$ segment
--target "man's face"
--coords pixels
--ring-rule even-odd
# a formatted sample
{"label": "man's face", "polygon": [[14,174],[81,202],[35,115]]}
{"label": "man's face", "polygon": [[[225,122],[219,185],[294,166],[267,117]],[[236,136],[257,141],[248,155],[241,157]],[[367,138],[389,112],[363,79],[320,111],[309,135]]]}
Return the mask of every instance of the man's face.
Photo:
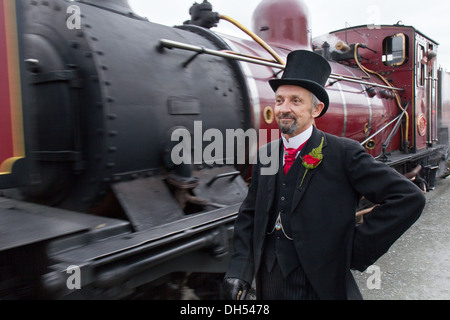
{"label": "man's face", "polygon": [[284,85],[279,87],[276,93],[275,111],[275,115],[280,129],[287,139],[289,139],[301,133],[310,127],[314,123],[314,119],[320,115],[324,107],[324,103],[320,103],[316,106],[312,107],[312,96],[311,92],[301,87],[290,85]]}

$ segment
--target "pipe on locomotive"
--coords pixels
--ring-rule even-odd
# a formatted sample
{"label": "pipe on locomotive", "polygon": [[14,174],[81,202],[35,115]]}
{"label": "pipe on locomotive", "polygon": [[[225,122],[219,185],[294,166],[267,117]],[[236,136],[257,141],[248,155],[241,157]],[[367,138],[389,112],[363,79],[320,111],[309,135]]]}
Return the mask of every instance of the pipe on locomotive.
{"label": "pipe on locomotive", "polygon": [[284,69],[284,65],[281,65],[277,63],[273,62],[261,61],[263,60],[252,57],[243,56],[226,52],[209,49],[202,47],[179,42],[166,39],[160,39],[159,44],[160,49],[166,48],[170,49],[175,48],[196,52],[202,54],[207,54],[220,57],[252,63],[266,66],[275,68]]}
{"label": "pipe on locomotive", "polygon": [[[249,36],[259,44],[267,51],[271,54],[280,65],[284,66],[286,64],[279,55],[262,39],[253,32],[234,19],[225,15],[219,15],[219,19],[225,20],[231,23],[241,30]],[[357,58],[357,49],[361,44],[357,43],[355,47],[355,60],[360,68],[363,72],[367,72],[375,74],[381,78],[386,85],[387,86],[376,85],[368,82],[360,81],[355,81],[357,83],[374,86],[394,91],[394,95],[398,91],[403,91],[403,88],[396,88],[391,85],[386,79],[379,74],[373,71],[369,70],[360,64]],[[330,78],[337,80],[343,80],[351,82],[350,78],[345,76],[339,75],[332,73]],[[230,51],[225,51],[228,53],[246,57],[259,60],[270,62],[264,59],[257,57],[252,57],[245,55],[241,55],[238,53]],[[337,50],[346,50],[350,48],[347,44],[340,42],[340,48]],[[401,105],[400,101],[398,96],[397,102],[399,105],[399,107],[403,112],[404,110]],[[409,120],[409,117],[406,113],[407,120]],[[406,131],[408,133],[408,126]]]}
{"label": "pipe on locomotive", "polygon": [[[254,57],[240,54],[235,52],[224,51],[220,51],[209,49],[202,47],[179,42],[166,39],[160,39],[159,44],[159,49],[167,48],[169,49],[176,48],[195,52],[203,54],[207,54],[221,57],[265,66],[284,70],[285,66],[277,63],[264,60],[258,57]],[[361,80],[350,77],[345,76],[332,73],[329,78],[340,81],[344,81],[386,89],[394,91],[404,91],[404,89],[391,86],[392,85],[382,85]]]}
{"label": "pipe on locomotive", "polygon": [[[380,74],[363,66],[359,61],[358,56],[358,47],[362,46],[358,42],[355,46],[354,55],[354,59],[360,69],[367,74],[368,73],[373,74],[377,76],[387,85],[392,88],[392,86],[387,79],[386,79]],[[409,117],[408,113],[406,113],[404,108],[402,106],[400,97],[397,91],[393,89],[393,92],[395,96],[397,104],[399,108],[405,116],[406,118],[405,142],[409,141],[408,140],[409,126]]]}
{"label": "pipe on locomotive", "polygon": [[285,63],[281,57],[263,40],[253,32],[234,19],[225,15],[220,15],[219,18],[227,21],[231,23],[241,30],[249,36],[255,41],[262,46],[265,50],[269,52],[279,64],[284,65],[285,65]]}
{"label": "pipe on locomotive", "polygon": [[[217,13],[212,11],[212,5],[206,0],[205,0],[200,4],[194,3],[190,10],[191,20],[185,22],[185,24],[191,24],[201,26],[209,29],[216,25],[221,19],[231,23],[249,36],[266,50],[276,61],[271,61],[257,57],[245,55],[236,52],[228,51],[221,51],[227,55],[222,55],[212,50],[201,48],[193,48],[196,47],[185,44],[172,42],[170,40],[160,39],[160,48],[165,46],[169,48],[175,47],[200,53],[204,53],[247,62],[278,68],[284,70],[285,61],[261,38],[236,20],[228,16]],[[385,86],[363,81],[346,76],[332,73],[330,78],[339,81],[346,81],[395,91],[404,91],[404,88],[395,88],[383,78],[386,85]],[[338,50],[342,50],[343,51],[349,49],[349,45],[340,42]],[[243,59],[238,59],[230,55],[233,55],[243,57]],[[277,62],[280,64],[274,66],[272,62]],[[403,110],[400,102],[398,99],[399,107]],[[266,63],[258,63],[258,60],[264,62]],[[356,58],[357,63],[359,64],[359,62]],[[364,70],[361,65],[361,70]]]}
{"label": "pipe on locomotive", "polygon": [[[169,40],[161,39],[160,44],[161,49],[165,47],[171,48],[176,47],[180,49],[189,50],[197,52],[197,55],[204,53],[247,62],[278,68],[284,70],[285,63],[281,57],[261,38],[256,34],[231,17],[217,13],[212,11],[212,5],[206,0],[201,4],[195,3],[191,8],[190,12],[192,20],[185,22],[188,24],[194,24],[209,28],[215,27],[220,20],[224,20],[229,22],[245,33],[267,51],[275,60],[263,59],[259,57],[247,55],[227,50],[223,50],[219,52],[201,47],[197,47],[186,44],[176,43]],[[408,144],[409,122],[409,116],[406,111],[402,106],[400,97],[397,91],[403,91],[403,88],[396,88],[377,72],[367,69],[359,62],[358,55],[358,47],[364,47],[359,43],[355,44],[354,59],[359,68],[366,74],[366,77],[357,79],[343,75],[331,74],[330,78],[339,81],[346,81],[370,86],[370,88],[377,87],[393,91],[398,107],[401,111],[401,115],[394,120],[398,122],[394,129],[396,131],[404,115],[406,119],[406,127],[404,141],[404,145]],[[362,79],[370,79],[369,73],[378,76],[385,84],[385,86],[371,83]],[[341,51],[346,51],[350,50],[350,46],[341,41],[335,47]],[[394,122],[392,122],[372,136],[377,135]],[[278,62],[279,65],[274,65],[274,63]]]}

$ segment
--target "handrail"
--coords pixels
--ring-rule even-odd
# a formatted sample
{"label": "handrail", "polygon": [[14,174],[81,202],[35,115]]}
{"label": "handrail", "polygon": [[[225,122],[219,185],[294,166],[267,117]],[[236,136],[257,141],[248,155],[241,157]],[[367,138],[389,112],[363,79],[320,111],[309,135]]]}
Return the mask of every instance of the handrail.
{"label": "handrail", "polygon": [[165,39],[160,39],[159,44],[161,48],[176,48],[196,52],[200,54],[207,54],[220,57],[252,63],[266,66],[274,68],[284,69],[284,66],[277,63],[262,61],[260,59],[252,58],[247,57],[229,53],[222,51],[213,50],[202,47],[183,43]]}
{"label": "handrail", "polygon": [[[228,51],[221,51],[209,49],[202,47],[179,42],[166,39],[160,39],[159,44],[160,48],[176,48],[196,52],[200,54],[207,54],[221,57],[234,60],[242,61],[255,64],[269,67],[284,70],[286,66],[275,62],[263,60],[259,57],[254,57],[246,55],[242,55],[238,53],[232,53]],[[400,91],[404,91],[404,88],[398,88],[390,86],[382,85],[365,81],[360,80],[350,77],[346,77],[345,75],[331,74],[329,79],[336,79],[334,80],[344,81],[361,84],[369,86],[393,90]]]}
{"label": "handrail", "polygon": [[400,118],[402,118],[404,113],[403,113],[399,115],[390,122],[384,126],[372,135],[362,142],[361,141],[360,145],[363,146],[372,139],[376,136],[382,132],[393,123],[398,120],[400,121]]}

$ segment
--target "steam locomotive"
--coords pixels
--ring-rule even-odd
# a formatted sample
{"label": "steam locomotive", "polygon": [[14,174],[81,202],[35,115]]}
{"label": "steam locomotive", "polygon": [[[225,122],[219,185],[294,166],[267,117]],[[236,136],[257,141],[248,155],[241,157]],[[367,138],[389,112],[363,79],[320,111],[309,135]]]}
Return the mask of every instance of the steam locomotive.
{"label": "steam locomotive", "polygon": [[[450,75],[437,67],[438,44],[411,26],[359,26],[333,32],[326,38],[312,39],[308,9],[301,0],[263,0],[253,14],[253,32],[229,17],[215,12],[207,0],[190,8],[191,19],[178,26],[170,27],[153,23],[133,12],[126,0],[1,0],[0,10],[0,299],[89,299],[218,297],[219,283],[230,256],[234,221],[247,189],[252,155],[258,146],[273,138],[277,128],[273,108],[273,93],[267,80],[281,76],[287,54],[294,49],[314,50],[330,61],[333,71],[327,85],[331,103],[328,113],[317,121],[316,126],[325,131],[359,141],[369,153],[415,181],[425,192],[433,189],[437,178],[448,174],[450,111]],[[244,141],[245,161],[238,161],[238,148],[226,153],[210,152],[211,158],[202,157],[213,144],[228,150],[228,144],[210,133],[226,135],[231,131],[236,134],[231,139]],[[213,28],[224,19],[246,33],[242,38],[216,33]],[[173,151],[182,139],[193,142],[183,155],[193,161],[174,162]],[[261,139],[250,144],[247,133],[258,130]]]}

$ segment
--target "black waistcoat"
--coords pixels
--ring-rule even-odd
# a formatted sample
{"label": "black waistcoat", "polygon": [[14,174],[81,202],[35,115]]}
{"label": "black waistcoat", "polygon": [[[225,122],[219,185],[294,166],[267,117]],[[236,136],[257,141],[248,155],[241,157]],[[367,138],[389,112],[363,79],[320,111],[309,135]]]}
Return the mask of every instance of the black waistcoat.
{"label": "black waistcoat", "polygon": [[[269,272],[273,267],[277,259],[284,277],[300,266],[300,262],[295,249],[294,243],[292,240],[291,223],[290,223],[292,200],[298,179],[300,168],[302,166],[300,156],[294,162],[286,176],[281,167],[276,180],[275,202],[273,200],[273,206],[270,211],[271,212],[267,230],[268,234],[266,238],[265,245],[264,260]],[[279,230],[274,229],[278,215],[281,215],[283,229]]]}

